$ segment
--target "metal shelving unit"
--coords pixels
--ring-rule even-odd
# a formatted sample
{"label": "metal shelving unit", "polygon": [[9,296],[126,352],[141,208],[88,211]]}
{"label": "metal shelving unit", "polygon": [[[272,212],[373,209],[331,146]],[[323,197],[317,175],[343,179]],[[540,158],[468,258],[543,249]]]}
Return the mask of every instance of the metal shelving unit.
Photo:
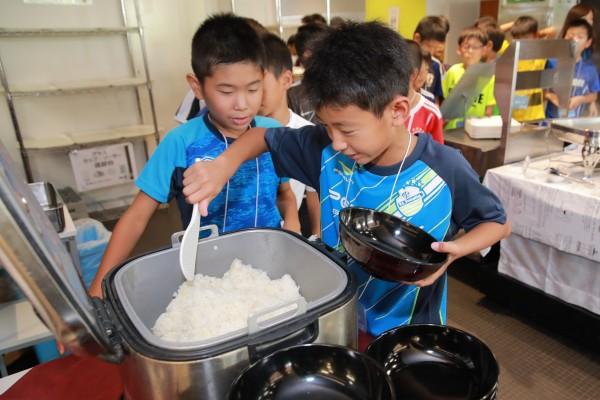
{"label": "metal shelving unit", "polygon": [[[48,38],[73,37],[126,36],[128,59],[132,76],[127,78],[61,83],[49,82],[45,84],[26,86],[11,85],[0,56],[0,81],[2,88],[1,92],[5,97],[27,178],[30,183],[34,180],[29,157],[29,150],[70,149],[105,144],[127,140],[136,140],[153,135],[157,144],[159,140],[159,132],[144,40],[144,32],[141,22],[138,0],[132,0],[135,11],[135,24],[129,25],[126,0],[118,0],[121,15],[122,27],[112,28],[60,29],[8,29],[0,28],[0,38]],[[88,132],[77,135],[65,132],[48,135],[42,139],[24,138],[17,112],[17,103],[19,98],[28,97],[55,96],[93,93],[101,91],[120,90],[131,90],[135,91],[139,121],[136,125],[112,127],[98,132]],[[134,36],[139,37],[143,70],[143,76],[136,76],[135,61],[132,42]],[[147,92],[147,98],[151,119],[151,124],[145,124],[140,93],[144,88]],[[144,149],[147,157],[148,151],[144,140]]]}

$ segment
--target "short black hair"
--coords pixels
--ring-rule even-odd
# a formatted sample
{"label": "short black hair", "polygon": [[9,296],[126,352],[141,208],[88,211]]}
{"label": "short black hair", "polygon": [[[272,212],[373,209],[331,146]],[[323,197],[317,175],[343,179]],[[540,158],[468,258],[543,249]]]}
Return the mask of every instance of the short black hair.
{"label": "short black hair", "polygon": [[191,59],[192,69],[201,84],[205,78],[212,75],[214,67],[220,64],[247,62],[253,63],[263,69],[265,61],[264,47],[258,34],[248,23],[244,18],[229,13],[214,15],[205,20],[195,33],[192,40]]}
{"label": "short black hair", "polygon": [[500,50],[502,46],[505,39],[505,35],[503,31],[496,25],[480,25],[479,28],[483,30],[488,36],[488,40],[492,42],[492,49],[496,54]]}
{"label": "short black hair", "polygon": [[475,20],[474,27],[476,27],[482,29],[484,29],[490,26],[498,27],[497,19],[491,16],[482,16]]}
{"label": "short black hair", "polygon": [[419,34],[421,40],[433,40],[441,42],[446,42],[446,37],[449,31],[449,25],[448,21],[445,17],[435,16],[426,16],[420,20],[414,32]]}
{"label": "short black hair", "polygon": [[409,59],[411,66],[412,70],[419,70],[422,64],[425,60],[424,51],[416,41],[412,40],[406,40],[407,47]]}
{"label": "short black hair", "polygon": [[364,23],[348,22],[341,27],[333,31],[319,41],[305,71],[303,81],[307,95],[317,111],[324,106],[345,106],[354,105],[375,115],[381,117],[387,105],[398,95],[407,96],[411,72],[409,63],[407,63],[408,53],[406,42],[398,33],[378,22],[368,22]]}
{"label": "short black hair", "polygon": [[518,39],[523,37],[527,35],[537,34],[538,30],[538,21],[534,18],[530,16],[520,16],[515,20],[513,25],[510,30],[511,35],[514,39]]}
{"label": "short black hair", "polygon": [[287,70],[292,71],[293,66],[291,54],[287,46],[280,37],[271,33],[262,37],[263,42],[265,49],[266,58],[265,63],[265,69],[269,70],[277,77],[281,76],[282,72]]}
{"label": "short black hair", "polygon": [[287,46],[294,46],[295,48],[296,38],[296,34],[293,34],[289,36],[287,40]]}
{"label": "short black hair", "polygon": [[301,63],[303,64],[307,61],[304,58],[304,53],[308,50],[313,51],[314,43],[316,42],[325,35],[331,30],[328,26],[318,23],[311,23],[299,27],[297,33],[296,32],[295,45],[296,51]]}
{"label": "short black hair", "polygon": [[563,39],[566,34],[568,30],[568,29],[578,27],[584,28],[586,30],[588,39],[592,39],[592,43],[593,43],[594,37],[594,31],[592,26],[584,19],[577,19],[569,22],[565,25],[565,30],[563,35]]}
{"label": "short black hair", "polygon": [[302,17],[301,22],[303,24],[310,24],[315,23],[326,24],[326,19],[321,14],[317,13],[313,13],[313,14],[306,15]]}
{"label": "short black hair", "polygon": [[479,28],[473,27],[468,27],[463,30],[459,36],[458,41],[459,46],[463,44],[467,40],[472,38],[478,40],[484,47],[488,43],[489,39],[485,31]]}

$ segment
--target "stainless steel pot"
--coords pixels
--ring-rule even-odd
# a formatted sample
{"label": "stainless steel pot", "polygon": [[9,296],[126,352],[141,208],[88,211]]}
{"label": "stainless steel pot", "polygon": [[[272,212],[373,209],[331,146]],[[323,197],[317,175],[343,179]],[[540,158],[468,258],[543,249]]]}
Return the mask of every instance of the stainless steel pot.
{"label": "stainless steel pot", "polygon": [[225,397],[231,383],[243,368],[253,361],[281,348],[296,344],[317,342],[356,347],[357,335],[356,312],[356,285],[351,275],[335,256],[286,231],[264,229],[241,231],[199,241],[197,271],[221,276],[235,257],[267,271],[272,279],[289,273],[299,285],[301,294],[307,299],[306,313],[293,313],[288,319],[264,326],[256,332],[236,332],[213,341],[182,344],[163,341],[152,334],[150,329],[158,315],[165,309],[175,290],[184,280],[177,265],[178,243],[175,239],[172,247],[130,260],[113,270],[103,281],[104,300],[88,297],[77,271],[51,224],[28,187],[17,174],[4,148],[0,145],[0,260],[32,303],[39,315],[60,342],[75,354],[92,355],[120,364],[126,397],[132,399],[161,399],[184,398],[221,399]]}

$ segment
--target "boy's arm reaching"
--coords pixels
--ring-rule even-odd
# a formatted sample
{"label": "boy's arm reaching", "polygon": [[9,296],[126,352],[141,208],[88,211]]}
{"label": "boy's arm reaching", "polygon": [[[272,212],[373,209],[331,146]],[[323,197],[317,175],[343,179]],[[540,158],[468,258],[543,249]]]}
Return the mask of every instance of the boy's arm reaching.
{"label": "boy's arm reaching", "polygon": [[296,198],[289,182],[280,183],[278,190],[277,199],[277,204],[283,220],[283,229],[289,230],[297,233],[301,233],[301,229]]}
{"label": "boy's arm reaching", "polygon": [[311,231],[311,235],[319,237],[321,236],[320,221],[320,214],[321,216],[320,207],[320,201],[318,193],[316,191],[312,191],[306,190],[306,203],[310,224]]}
{"label": "boy's arm reaching", "polygon": [[208,205],[212,199],[216,197],[228,180],[239,168],[242,163],[246,161],[257,157],[268,150],[265,140],[265,135],[266,129],[262,128],[254,128],[247,131],[232,144],[218,157],[212,161],[204,162],[198,162],[188,168],[184,173],[184,178],[183,182],[184,186],[183,192],[186,197],[186,201],[191,204],[198,203],[200,212],[202,216],[208,216]]}
{"label": "boy's arm reaching", "polygon": [[111,269],[123,261],[128,257],[140,238],[153,214],[159,205],[159,203],[149,196],[140,191],[132,203],[127,210],[119,220],[113,231],[107,248],[104,254],[97,273],[90,287],[89,292],[91,296],[102,297],[101,284],[103,278]]}
{"label": "boy's arm reaching", "polygon": [[501,240],[509,235],[511,231],[511,225],[508,220],[504,225],[496,222],[485,222],[481,223],[459,238],[452,241],[432,243],[432,249],[439,252],[448,254],[448,259],[445,265],[440,268],[436,273],[420,281],[413,283],[419,287],[431,285],[446,271],[449,265],[457,259],[490,246]]}

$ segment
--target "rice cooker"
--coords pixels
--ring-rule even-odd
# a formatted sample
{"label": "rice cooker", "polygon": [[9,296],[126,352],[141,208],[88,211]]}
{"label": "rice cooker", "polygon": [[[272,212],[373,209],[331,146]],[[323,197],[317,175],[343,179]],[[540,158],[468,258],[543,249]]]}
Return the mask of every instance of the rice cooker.
{"label": "rice cooker", "polygon": [[235,258],[266,271],[272,280],[288,273],[295,280],[306,303],[299,301],[285,305],[284,311],[252,316],[248,328],[205,341],[182,343],[164,341],[150,331],[157,317],[163,312],[184,279],[178,264],[179,234],[175,235],[171,247],[129,260],[112,271],[103,281],[104,300],[88,296],[76,267],[28,186],[18,174],[4,147],[0,143],[0,260],[31,302],[38,314],[59,341],[74,354],[98,356],[107,361],[119,364],[125,391],[125,399],[166,399],[179,398],[224,399],[236,376],[253,361],[281,348],[302,343],[331,343],[356,348],[357,338],[356,303],[356,283],[344,264],[330,251],[308,242],[299,236],[282,230],[262,229],[245,230],[217,236],[214,227],[209,238],[199,240],[196,273],[221,277]]}

